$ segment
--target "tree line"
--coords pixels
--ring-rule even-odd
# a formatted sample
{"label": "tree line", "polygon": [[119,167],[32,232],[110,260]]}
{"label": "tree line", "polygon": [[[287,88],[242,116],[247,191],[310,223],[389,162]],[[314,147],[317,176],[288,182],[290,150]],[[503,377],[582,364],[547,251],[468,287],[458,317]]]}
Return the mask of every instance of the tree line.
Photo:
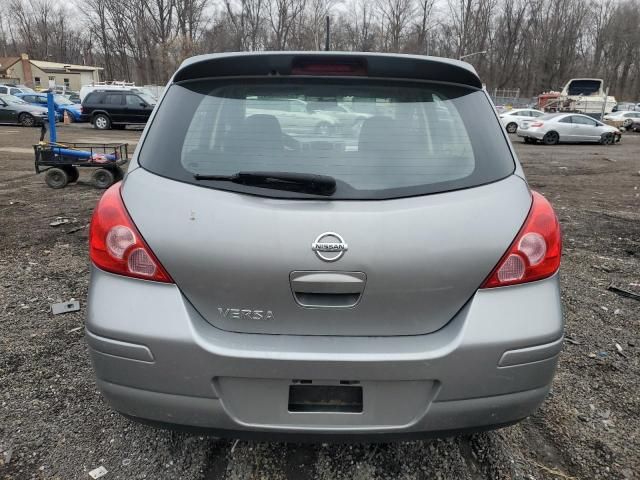
{"label": "tree line", "polygon": [[640,101],[640,0],[71,0],[68,4],[50,0],[5,0],[6,8],[0,9],[0,56],[13,56],[25,52],[35,59],[103,66],[105,79],[127,80],[142,84],[163,84],[183,59],[193,55],[212,52],[271,50],[324,50],[326,16],[330,18],[330,46],[331,50],[397,52],[458,58],[477,52],[487,52],[468,57],[490,89],[520,89],[523,96],[535,95],[543,91],[560,88],[570,77],[601,77],[619,99]]}

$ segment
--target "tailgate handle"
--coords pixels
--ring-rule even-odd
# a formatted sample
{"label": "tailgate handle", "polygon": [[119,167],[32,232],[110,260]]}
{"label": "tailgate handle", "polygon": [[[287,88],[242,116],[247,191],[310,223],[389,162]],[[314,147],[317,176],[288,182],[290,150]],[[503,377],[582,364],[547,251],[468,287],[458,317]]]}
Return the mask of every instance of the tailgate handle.
{"label": "tailgate handle", "polygon": [[359,301],[366,284],[366,275],[362,272],[315,271],[311,272],[295,271],[290,274],[290,282],[293,294],[297,303],[304,307],[339,307],[346,308],[355,306]]}

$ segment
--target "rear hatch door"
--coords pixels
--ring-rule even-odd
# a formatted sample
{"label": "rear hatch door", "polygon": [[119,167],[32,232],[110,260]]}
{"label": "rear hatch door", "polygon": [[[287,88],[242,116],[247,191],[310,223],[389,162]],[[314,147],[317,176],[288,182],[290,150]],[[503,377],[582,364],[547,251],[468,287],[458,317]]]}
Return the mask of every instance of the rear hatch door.
{"label": "rear hatch door", "polygon": [[[510,244],[528,213],[530,198],[526,184],[517,176],[483,187],[421,197],[378,202],[302,201],[264,198],[198,187],[166,179],[139,169],[128,177],[124,191],[125,203],[141,233],[186,297],[207,321],[221,329],[238,332],[305,335],[350,335],[373,336],[425,334],[442,328],[469,299],[492,270]],[[349,247],[338,261],[323,261],[311,246],[325,232],[337,233]],[[326,243],[337,243],[335,238],[329,237]]]}
{"label": "rear hatch door", "polygon": [[[475,73],[463,64],[408,56],[311,54],[270,53],[266,54],[217,56],[188,63],[176,74],[141,142],[137,168],[125,179],[124,200],[138,228],[183,293],[206,320],[218,328],[239,332],[272,334],[385,336],[425,334],[444,327],[474,294],[512,242],[526,217],[532,200],[525,181],[514,175],[515,161],[500,123]],[[297,183],[270,182],[258,185],[238,182],[238,173],[266,172],[335,178],[335,191],[319,193]],[[330,116],[345,105],[362,120],[351,124]],[[293,125],[288,121],[293,111],[301,120]]]}

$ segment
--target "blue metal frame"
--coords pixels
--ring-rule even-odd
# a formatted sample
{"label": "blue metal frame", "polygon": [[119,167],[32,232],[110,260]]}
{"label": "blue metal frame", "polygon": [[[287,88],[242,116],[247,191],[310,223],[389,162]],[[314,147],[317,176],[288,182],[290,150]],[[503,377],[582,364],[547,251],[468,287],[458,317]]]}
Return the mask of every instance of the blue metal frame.
{"label": "blue metal frame", "polygon": [[50,141],[53,145],[57,140],[56,123],[56,113],[54,101],[54,96],[53,92],[48,92],[47,95],[48,117],[50,137]]}

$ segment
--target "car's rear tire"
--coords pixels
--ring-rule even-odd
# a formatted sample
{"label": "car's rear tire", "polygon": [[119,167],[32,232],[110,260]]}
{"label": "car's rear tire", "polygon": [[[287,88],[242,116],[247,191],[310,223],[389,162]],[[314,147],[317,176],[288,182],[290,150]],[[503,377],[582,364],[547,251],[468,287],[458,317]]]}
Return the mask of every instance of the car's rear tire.
{"label": "car's rear tire", "polygon": [[612,145],[615,141],[615,137],[613,133],[606,133],[601,136],[600,144],[605,145]]}
{"label": "car's rear tire", "polygon": [[103,114],[98,114],[94,117],[93,122],[94,128],[101,130],[107,130],[111,128],[111,121],[109,117],[107,115]]}
{"label": "car's rear tire", "polygon": [[622,127],[626,129],[630,128],[633,124],[633,120],[630,118],[623,120],[623,122]]}
{"label": "car's rear tire", "polygon": [[79,177],[79,170],[77,167],[73,166],[65,166],[61,168],[67,173],[69,183],[73,183],[77,181]]}
{"label": "car's rear tire", "polygon": [[115,177],[114,173],[110,170],[105,168],[99,168],[93,173],[92,178],[95,187],[102,189],[105,189],[112,185],[115,181]]}
{"label": "car's rear tire", "polygon": [[543,143],[546,145],[557,145],[559,142],[560,138],[558,133],[554,131],[549,131],[543,138]]}
{"label": "car's rear tire", "polygon": [[65,187],[69,182],[69,177],[66,171],[60,168],[51,168],[46,171],[45,176],[45,181],[50,188],[56,189],[60,189]]}
{"label": "car's rear tire", "polygon": [[18,118],[20,125],[24,126],[25,127],[34,127],[36,122],[35,119],[31,114],[27,113],[21,113]]}
{"label": "car's rear tire", "polygon": [[518,127],[517,123],[513,122],[507,124],[506,129],[507,132],[511,134],[513,134],[517,132]]}

